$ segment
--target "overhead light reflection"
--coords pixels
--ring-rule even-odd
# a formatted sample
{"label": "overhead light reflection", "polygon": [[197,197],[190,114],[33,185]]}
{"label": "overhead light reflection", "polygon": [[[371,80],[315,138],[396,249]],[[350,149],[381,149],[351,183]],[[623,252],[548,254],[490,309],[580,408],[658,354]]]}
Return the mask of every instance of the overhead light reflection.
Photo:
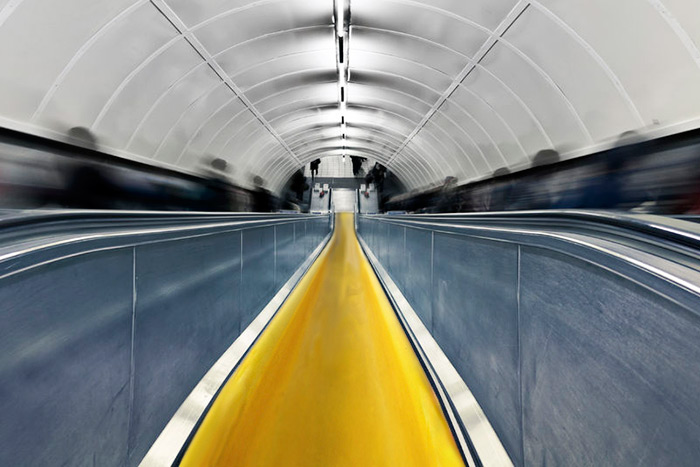
{"label": "overhead light reflection", "polygon": [[344,25],[345,21],[345,0],[335,0],[336,18],[336,32],[339,38],[344,36],[345,29]]}
{"label": "overhead light reflection", "polygon": [[346,14],[347,0],[335,0],[335,21],[336,33],[338,37],[337,42],[338,59],[337,60],[339,94],[339,106],[341,117],[341,133],[343,145],[345,141],[346,124],[345,126],[346,103],[348,99],[347,94],[347,86],[349,70],[348,64],[349,46],[346,34]]}

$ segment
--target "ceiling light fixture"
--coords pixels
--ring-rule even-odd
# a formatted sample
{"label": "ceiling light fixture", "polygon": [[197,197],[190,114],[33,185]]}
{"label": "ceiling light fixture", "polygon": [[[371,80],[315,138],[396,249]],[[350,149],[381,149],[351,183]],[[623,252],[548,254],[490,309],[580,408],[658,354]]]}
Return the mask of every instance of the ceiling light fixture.
{"label": "ceiling light fixture", "polygon": [[346,0],[335,0],[336,20],[336,32],[339,38],[345,36],[345,16]]}
{"label": "ceiling light fixture", "polygon": [[348,0],[334,0],[335,12],[335,27],[337,38],[337,62],[339,94],[339,107],[341,119],[341,133],[343,144],[345,140],[347,103],[348,98],[347,94],[348,90],[347,88],[349,72],[348,59],[349,55],[348,24],[349,13]]}

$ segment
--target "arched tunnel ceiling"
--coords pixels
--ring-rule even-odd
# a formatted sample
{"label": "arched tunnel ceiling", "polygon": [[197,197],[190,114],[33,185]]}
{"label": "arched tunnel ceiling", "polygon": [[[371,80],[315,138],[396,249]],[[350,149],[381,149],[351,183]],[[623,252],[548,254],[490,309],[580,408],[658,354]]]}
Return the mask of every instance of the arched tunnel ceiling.
{"label": "arched tunnel ceiling", "polygon": [[[486,178],[500,167],[523,168],[539,149],[556,148],[567,158],[592,152],[625,131],[653,128],[667,133],[700,126],[700,2],[693,0],[353,0],[349,4],[347,110],[339,109],[338,61],[333,0],[0,0],[0,125],[63,140],[71,126],[90,127],[105,152],[185,171],[195,170],[205,154],[230,160],[239,183],[247,181],[252,173],[262,175],[272,189],[278,189],[295,169],[318,157],[337,154],[364,155],[385,163],[412,189],[455,176],[464,181]],[[347,120],[347,142],[341,141],[341,111]]]}

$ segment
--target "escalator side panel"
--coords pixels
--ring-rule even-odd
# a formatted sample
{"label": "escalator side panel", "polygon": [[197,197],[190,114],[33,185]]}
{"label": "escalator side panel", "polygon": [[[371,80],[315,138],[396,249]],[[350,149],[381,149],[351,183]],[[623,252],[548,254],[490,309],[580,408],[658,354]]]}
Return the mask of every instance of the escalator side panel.
{"label": "escalator side panel", "polygon": [[183,458],[182,465],[417,465],[462,465],[462,459],[432,388],[380,284],[355,237],[352,213],[338,214],[336,232],[331,241],[225,386],[212,406]]}

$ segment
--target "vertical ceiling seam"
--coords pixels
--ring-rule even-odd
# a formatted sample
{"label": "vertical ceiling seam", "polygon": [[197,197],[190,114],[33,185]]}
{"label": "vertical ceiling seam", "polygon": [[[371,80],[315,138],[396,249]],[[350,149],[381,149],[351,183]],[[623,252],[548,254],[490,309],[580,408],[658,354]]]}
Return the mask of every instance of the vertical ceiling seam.
{"label": "vertical ceiling seam", "polygon": [[529,116],[540,131],[546,142],[551,149],[555,146],[551,138],[545,129],[542,123],[532,110],[513,89],[487,68],[483,67],[481,69],[489,76],[495,80],[502,88],[506,90],[525,111]]}
{"label": "vertical ceiling seam", "polygon": [[193,107],[200,102],[206,99],[217,90],[220,89],[223,83],[218,82],[216,85],[211,87],[199,96],[191,101],[187,107],[183,111],[173,125],[169,129],[158,146],[152,157],[158,159],[163,148],[172,134],[181,122]]}
{"label": "vertical ceiling seam", "polygon": [[31,122],[38,120],[48,106],[58,89],[76,65],[93,45],[100,39],[117,23],[122,19],[126,17],[142,6],[149,2],[147,0],[139,0],[120,12],[106,23],[83,44],[73,56],[56,78],[48,89],[39,105],[31,117]]}
{"label": "vertical ceiling seam", "polygon": [[[195,140],[201,133],[205,126],[209,124],[214,117],[225,108],[238,100],[236,95],[227,100],[210,114],[207,118],[202,121],[195,131],[190,137],[177,158],[176,163],[180,161],[185,155]],[[247,110],[244,106],[240,111],[225,124],[226,125],[231,121]],[[206,153],[213,140],[213,137],[205,148],[204,153]]]}
{"label": "vertical ceiling seam", "polygon": [[[527,153],[520,140],[517,136],[514,129],[511,126],[499,112],[488,102],[478,94],[464,85],[460,85],[458,88],[468,93],[477,100],[482,103],[491,110],[491,111],[505,128],[512,137],[515,143],[520,149],[522,153],[525,158],[529,158],[529,155]],[[455,104],[453,100],[452,104],[460,107],[460,109],[462,108],[460,104]]]}
{"label": "vertical ceiling seam", "polygon": [[[470,133],[461,125],[460,125],[451,117],[447,113],[443,108],[447,101],[446,101],[436,113],[436,115],[440,115],[451,123],[469,139],[472,144],[476,147],[484,161],[491,171],[493,169],[486,155],[476,142]],[[492,143],[504,164],[508,165],[508,162],[498,147],[493,142],[482,126],[467,112],[465,110],[464,114],[477,125]]]}
{"label": "vertical ceiling seam", "polygon": [[[496,110],[477,95],[467,88],[460,86],[460,88],[464,89],[486,105],[503,125],[513,138],[517,146],[521,149],[524,156],[529,157],[519,140],[510,126]],[[479,123],[477,119],[468,112],[459,104],[453,102],[451,103],[457,107],[473,121],[485,134],[500,155],[507,167],[509,164],[500,148],[487,130]],[[414,99],[418,99],[414,96],[397,90],[390,90]],[[443,110],[442,113],[446,118],[450,118]],[[462,131],[466,133],[466,131],[457,125]],[[428,104],[421,100],[418,100],[422,103]]]}
{"label": "vertical ceiling seam", "polygon": [[[244,131],[250,124],[255,122],[256,120],[252,119],[247,122],[243,125],[239,127],[229,136],[227,138],[224,143],[221,147],[220,152],[225,154],[229,145],[231,145],[234,140],[238,140],[238,135],[244,132]],[[243,139],[247,139],[244,135]]]}
{"label": "vertical ceiling seam", "polygon": [[564,104],[569,110],[584,136],[588,141],[589,144],[593,144],[594,142],[591,134],[578,112],[576,108],[553,78],[531,58],[521,50],[510,43],[510,42],[504,40],[500,42],[519,56],[538,73],[541,77],[559,97],[563,100]]}
{"label": "vertical ceiling seam", "polygon": [[248,136],[248,138],[244,137],[240,139],[235,138],[240,134],[243,133],[245,129],[257,121],[255,119],[251,119],[243,125],[238,128],[225,142],[221,147],[220,152],[222,154],[227,154],[227,149],[232,143],[235,139],[237,142],[244,141],[248,141],[249,137],[255,134],[256,130],[252,130]]}
{"label": "vertical ceiling seam", "polygon": [[[209,149],[216,139],[239,117],[248,110],[244,108],[235,114],[220,126],[218,130],[217,129],[204,147],[204,153],[209,152]],[[226,105],[230,104],[231,102],[230,100]],[[222,109],[218,109],[216,113],[217,113]],[[225,143],[221,148],[225,147]],[[227,137],[226,142],[229,141]]]}
{"label": "vertical ceiling seam", "polygon": [[0,11],[0,28],[7,20],[16,10],[23,2],[25,0],[10,0]]}
{"label": "vertical ceiling seam", "polygon": [[230,77],[210,54],[193,33],[188,29],[186,25],[169,6],[165,0],[150,0],[150,3],[159,11],[188,42],[190,45],[202,58],[228,87],[248,109],[263,126],[279,143],[286,151],[293,160],[300,164],[298,157],[291,150],[286,143],[277,132],[247,98],[240,88],[234,83]]}
{"label": "vertical ceiling seam", "polygon": [[166,52],[184,37],[179,34],[166,42],[153,52],[144,60],[135,67],[121,82],[112,93],[105,103],[90,127],[91,130],[98,128],[107,114],[121,94],[136,77],[157,58]]}
{"label": "vertical ceiling seam", "polygon": [[438,99],[427,113],[419,124],[408,136],[400,148],[391,156],[390,161],[396,158],[412,139],[416,136],[432,117],[435,113],[449,98],[471,73],[495,45],[498,40],[522,15],[530,5],[529,1],[519,0],[503,21],[492,31],[487,39],[474,56],[468,59],[467,63],[443,94]]}
{"label": "vertical ceiling seam", "polygon": [[662,0],[647,0],[656,10],[670,27],[678,38],[683,44],[699,68],[700,68],[700,51],[697,44],[693,40],[671,12],[665,5]]}
{"label": "vertical ceiling seam", "polygon": [[[458,109],[479,128],[481,132],[485,135],[491,144],[498,153],[507,168],[509,163],[501,149],[496,143],[490,134],[473,115],[461,106],[460,104],[450,100],[450,104],[454,106]],[[445,110],[439,111],[454,124],[457,125],[457,123],[449,116]]]}
{"label": "vertical ceiling seam", "polygon": [[136,137],[155,110],[163,100],[173,92],[176,87],[205,65],[204,63],[200,63],[193,67],[166,88],[166,89],[154,102],[143,116],[134,130],[125,147],[128,151],[133,144]]}
{"label": "vertical ceiling seam", "polygon": [[639,110],[626,89],[616,74],[608,64],[588,42],[582,37],[569,25],[565,21],[543,5],[538,1],[532,0],[532,5],[539,10],[568,34],[586,51],[601,68],[623,99],[638,124],[642,125],[646,124]]}

